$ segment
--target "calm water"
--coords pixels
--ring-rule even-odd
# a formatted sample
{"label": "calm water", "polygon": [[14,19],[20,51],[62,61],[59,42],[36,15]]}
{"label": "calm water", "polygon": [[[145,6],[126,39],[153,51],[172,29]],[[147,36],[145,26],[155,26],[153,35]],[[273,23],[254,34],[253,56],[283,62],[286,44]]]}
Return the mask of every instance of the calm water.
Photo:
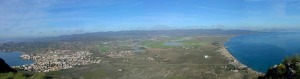
{"label": "calm water", "polygon": [[132,51],[135,53],[141,53],[145,52],[145,48],[140,46],[134,46],[133,48],[132,46]]}
{"label": "calm water", "polygon": [[167,42],[163,44],[166,46],[182,46],[182,44],[178,42]]}
{"label": "calm water", "polygon": [[17,52],[0,52],[0,58],[4,59],[7,64],[11,66],[18,66],[27,64],[31,64],[34,62],[31,60],[25,60],[20,57],[22,54],[23,53]]}
{"label": "calm water", "polygon": [[228,47],[228,51],[242,63],[255,70],[261,72],[266,72],[268,68],[274,65],[279,63],[287,56],[291,55],[300,54],[300,32],[271,32],[267,33],[260,33],[247,35],[239,36],[232,38],[224,45]]}

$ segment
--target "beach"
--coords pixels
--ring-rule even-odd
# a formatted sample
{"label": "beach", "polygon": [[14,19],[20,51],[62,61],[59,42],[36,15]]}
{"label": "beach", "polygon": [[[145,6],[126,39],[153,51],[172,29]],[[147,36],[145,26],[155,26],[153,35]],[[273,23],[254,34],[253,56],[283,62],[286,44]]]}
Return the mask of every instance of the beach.
{"label": "beach", "polygon": [[219,48],[218,53],[219,51],[221,55],[222,55],[227,59],[228,63],[234,65],[236,67],[235,71],[242,71],[240,70],[247,71],[249,73],[257,74],[258,75],[262,75],[263,73],[255,71],[252,69],[241,63],[232,55],[231,54],[226,48],[227,47],[223,46]]}

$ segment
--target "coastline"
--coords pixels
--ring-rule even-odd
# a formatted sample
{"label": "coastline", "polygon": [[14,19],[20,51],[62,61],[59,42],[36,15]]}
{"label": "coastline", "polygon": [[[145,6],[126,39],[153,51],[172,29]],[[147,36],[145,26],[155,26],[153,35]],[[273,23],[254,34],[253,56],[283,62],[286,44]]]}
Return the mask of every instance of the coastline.
{"label": "coastline", "polygon": [[223,46],[219,48],[218,52],[220,52],[220,54],[224,56],[228,62],[230,64],[234,65],[237,69],[238,70],[244,70],[250,73],[254,73],[258,75],[263,75],[263,73],[256,71],[243,64],[236,59],[227,49],[224,45]]}
{"label": "coastline", "polygon": [[[8,51],[10,52],[6,51],[0,51],[0,53],[5,53],[8,55],[6,56],[5,54],[2,56],[0,57],[5,61],[11,64],[8,65],[11,67],[26,65],[29,65],[34,63],[34,61],[29,59],[25,59],[21,57],[25,54],[24,52],[14,51]],[[10,61],[13,60],[15,61]]]}

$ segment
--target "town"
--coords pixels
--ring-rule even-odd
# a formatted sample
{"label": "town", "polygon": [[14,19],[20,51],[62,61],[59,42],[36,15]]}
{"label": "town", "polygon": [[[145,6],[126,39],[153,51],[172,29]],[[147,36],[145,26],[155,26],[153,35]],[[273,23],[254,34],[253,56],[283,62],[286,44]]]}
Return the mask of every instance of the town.
{"label": "town", "polygon": [[35,54],[27,55],[22,55],[21,57],[24,59],[31,59],[35,61],[34,63],[29,65],[15,66],[15,68],[17,68],[29,71],[42,72],[46,72],[59,70],[64,69],[72,68],[78,66],[90,64],[95,63],[100,63],[101,61],[100,57],[91,57],[92,53],[85,51],[76,51],[76,52],[69,50],[54,50],[56,51],[51,51],[44,53]]}

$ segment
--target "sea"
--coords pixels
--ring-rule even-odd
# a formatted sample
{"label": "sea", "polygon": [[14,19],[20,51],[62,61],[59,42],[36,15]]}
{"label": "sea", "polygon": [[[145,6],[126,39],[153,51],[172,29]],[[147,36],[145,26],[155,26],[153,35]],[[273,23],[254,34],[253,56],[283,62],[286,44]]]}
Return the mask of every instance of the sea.
{"label": "sea", "polygon": [[0,52],[0,58],[4,59],[5,62],[10,66],[19,66],[28,64],[28,65],[33,63],[33,60],[28,60],[22,59],[20,56],[23,54],[20,52]]}
{"label": "sea", "polygon": [[276,64],[279,64],[285,57],[295,55],[300,55],[300,33],[299,31],[297,32],[263,32],[245,35],[237,36],[232,38],[225,43],[225,47],[226,46],[228,51],[239,61],[244,64],[256,71],[264,73],[268,70],[268,68]]}

